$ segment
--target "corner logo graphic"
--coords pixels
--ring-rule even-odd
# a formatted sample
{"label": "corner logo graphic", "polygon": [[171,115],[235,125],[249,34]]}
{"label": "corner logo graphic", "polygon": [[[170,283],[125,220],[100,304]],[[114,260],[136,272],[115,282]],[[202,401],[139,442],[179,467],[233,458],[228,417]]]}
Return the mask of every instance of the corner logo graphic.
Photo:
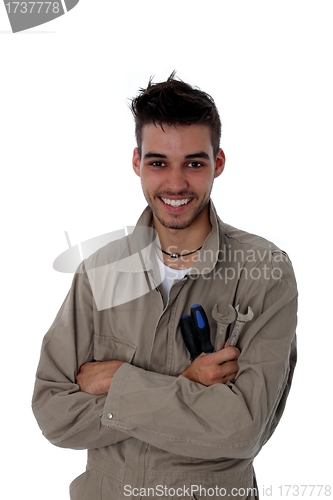
{"label": "corner logo graphic", "polygon": [[[60,254],[53,263],[53,268],[58,271],[67,273],[82,272],[82,268],[78,268],[81,261],[85,258],[85,268],[98,311],[124,304],[140,298],[161,284],[164,278],[164,272],[162,268],[156,275],[153,270],[156,265],[157,254],[156,250],[159,246],[158,236],[153,228],[141,226],[136,228],[128,226],[122,229],[101,235],[72,246],[67,231],[65,234],[69,248]],[[116,244],[111,248],[105,246],[112,242]],[[94,253],[99,249],[102,249],[99,253]]]}
{"label": "corner logo graphic", "polygon": [[53,262],[53,267],[56,271],[64,273],[75,273],[82,261],[107,244],[122,238],[132,233],[134,229],[134,226],[125,226],[124,228],[98,236],[72,246],[69,236],[67,231],[64,231],[67,242],[69,248],[60,254]]}
{"label": "corner logo graphic", "polygon": [[79,0],[67,0],[45,1],[20,1],[4,0],[4,3],[13,33],[29,29],[48,22],[64,14],[74,8],[79,2]]}

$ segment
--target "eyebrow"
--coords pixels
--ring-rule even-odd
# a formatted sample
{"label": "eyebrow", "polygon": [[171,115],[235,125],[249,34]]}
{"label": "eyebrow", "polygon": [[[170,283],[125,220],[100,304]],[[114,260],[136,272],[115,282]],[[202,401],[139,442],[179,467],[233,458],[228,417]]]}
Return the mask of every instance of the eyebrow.
{"label": "eyebrow", "polygon": [[[209,160],[210,159],[209,155],[205,152],[204,151],[200,151],[200,152],[193,153],[185,156],[185,159],[189,159],[200,158]],[[158,153],[153,152],[149,152],[144,155],[144,159],[155,158],[166,159],[167,157],[166,155]]]}
{"label": "eyebrow", "polygon": [[162,154],[153,152],[149,152],[144,155],[144,159],[155,158],[163,158],[163,159],[167,158],[167,156]]}
{"label": "eyebrow", "polygon": [[202,151],[200,152],[199,152],[187,155],[186,156],[185,158],[188,159],[200,158],[209,160],[210,158],[210,157],[206,152]]}

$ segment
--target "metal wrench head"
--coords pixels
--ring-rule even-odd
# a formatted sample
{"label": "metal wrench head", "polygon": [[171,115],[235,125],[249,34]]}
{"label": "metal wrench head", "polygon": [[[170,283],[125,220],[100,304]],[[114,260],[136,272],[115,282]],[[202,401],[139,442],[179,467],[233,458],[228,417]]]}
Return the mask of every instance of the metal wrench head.
{"label": "metal wrench head", "polygon": [[254,314],[252,308],[249,306],[246,314],[241,314],[239,311],[239,305],[237,305],[235,309],[236,310],[237,318],[237,322],[245,323],[250,321],[254,318]]}
{"label": "metal wrench head", "polygon": [[226,315],[220,313],[218,308],[218,304],[215,304],[212,311],[212,316],[215,321],[220,324],[229,324],[235,321],[237,316],[237,314],[236,310],[233,306],[229,304],[228,307],[228,314],[224,314]]}

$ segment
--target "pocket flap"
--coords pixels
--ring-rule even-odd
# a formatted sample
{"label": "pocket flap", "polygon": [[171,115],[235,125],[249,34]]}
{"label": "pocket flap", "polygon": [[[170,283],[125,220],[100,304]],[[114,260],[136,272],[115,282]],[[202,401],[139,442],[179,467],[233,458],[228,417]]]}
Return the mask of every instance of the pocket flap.
{"label": "pocket flap", "polygon": [[111,336],[107,336],[95,335],[94,340],[94,359],[97,361],[105,361],[115,359],[119,360],[124,362],[131,363],[136,352],[137,346],[127,341]]}

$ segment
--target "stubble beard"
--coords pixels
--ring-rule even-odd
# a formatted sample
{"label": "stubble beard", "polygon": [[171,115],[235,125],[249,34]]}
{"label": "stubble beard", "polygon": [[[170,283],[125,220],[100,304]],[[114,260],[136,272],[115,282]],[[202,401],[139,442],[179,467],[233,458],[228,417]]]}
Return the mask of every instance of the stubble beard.
{"label": "stubble beard", "polygon": [[211,197],[202,201],[202,202],[188,219],[182,221],[177,219],[177,215],[175,215],[173,219],[167,222],[160,214],[154,203],[146,196],[146,200],[152,211],[157,220],[165,227],[169,229],[177,230],[181,230],[190,227],[197,218],[208,204]]}

